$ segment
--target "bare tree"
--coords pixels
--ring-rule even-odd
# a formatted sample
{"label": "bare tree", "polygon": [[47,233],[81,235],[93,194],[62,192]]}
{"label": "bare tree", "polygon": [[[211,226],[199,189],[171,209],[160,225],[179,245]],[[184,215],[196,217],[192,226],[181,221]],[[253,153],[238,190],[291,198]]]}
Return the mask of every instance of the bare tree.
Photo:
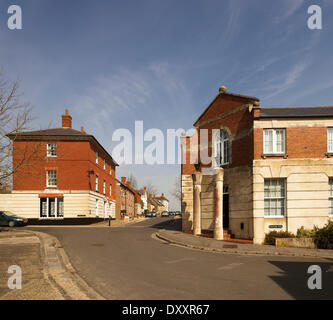
{"label": "bare tree", "polygon": [[148,196],[148,198],[156,196],[157,192],[157,190],[155,186],[151,183],[149,183],[146,185],[146,189]]}
{"label": "bare tree", "polygon": [[179,174],[175,179],[174,183],[173,188],[170,192],[172,196],[176,198],[176,199],[181,201],[181,194],[182,196],[181,187],[181,177]]}
{"label": "bare tree", "polygon": [[36,157],[39,147],[38,148],[39,143],[27,144],[17,149],[15,156],[16,161],[13,164],[13,144],[20,132],[25,131],[29,129],[29,124],[32,120],[31,113],[31,108],[29,104],[20,102],[21,96],[19,92],[19,82],[17,81],[11,82],[4,79],[3,72],[0,71],[0,179],[1,189],[7,189],[10,184],[10,177],[21,168],[26,165],[31,165],[32,160]]}
{"label": "bare tree", "polygon": [[131,187],[135,189],[139,188],[138,187],[138,184],[136,179],[134,175],[131,173],[127,179],[128,182],[130,182]]}

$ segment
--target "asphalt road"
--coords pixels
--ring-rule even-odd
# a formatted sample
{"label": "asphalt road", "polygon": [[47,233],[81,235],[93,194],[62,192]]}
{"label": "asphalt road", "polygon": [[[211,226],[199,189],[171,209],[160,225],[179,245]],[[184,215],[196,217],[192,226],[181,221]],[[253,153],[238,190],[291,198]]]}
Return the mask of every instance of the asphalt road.
{"label": "asphalt road", "polygon": [[[224,254],[200,251],[167,244],[152,237],[158,228],[179,228],[181,220],[175,221],[168,218],[154,218],[138,223],[118,228],[68,227],[37,227],[32,229],[52,234],[57,237],[66,251],[75,269],[86,282],[107,299],[249,299],[333,299],[333,261],[322,259]],[[308,279],[311,275],[307,273],[308,267],[315,264],[322,267],[322,290],[309,290],[307,284]]]}

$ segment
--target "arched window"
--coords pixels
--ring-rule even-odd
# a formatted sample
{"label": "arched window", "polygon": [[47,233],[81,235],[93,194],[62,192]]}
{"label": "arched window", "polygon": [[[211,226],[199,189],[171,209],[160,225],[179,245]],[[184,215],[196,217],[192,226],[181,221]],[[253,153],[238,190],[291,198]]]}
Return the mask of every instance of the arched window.
{"label": "arched window", "polygon": [[215,135],[213,151],[214,153],[213,155],[215,163],[215,166],[219,166],[229,164],[230,158],[230,141],[228,132],[225,130],[218,130],[216,134]]}

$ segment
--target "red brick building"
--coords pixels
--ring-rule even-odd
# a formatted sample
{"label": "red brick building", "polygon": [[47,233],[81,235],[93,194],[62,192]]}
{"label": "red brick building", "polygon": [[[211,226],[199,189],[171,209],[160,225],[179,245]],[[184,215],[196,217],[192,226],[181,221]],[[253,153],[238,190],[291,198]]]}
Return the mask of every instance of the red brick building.
{"label": "red brick building", "polygon": [[39,221],[53,219],[62,220],[82,218],[104,218],[115,215],[115,190],[116,186],[115,177],[117,164],[111,156],[93,136],[85,132],[82,127],[80,131],[72,129],[72,117],[66,112],[62,117],[62,127],[58,128],[26,132],[9,136],[13,141],[13,161],[14,167],[26,156],[26,150],[36,150],[33,160],[13,174],[13,191],[7,198],[2,194],[0,206],[17,214],[26,217],[31,221],[34,219]]}
{"label": "red brick building", "polygon": [[284,230],[295,233],[302,226],[311,230],[314,225],[322,226],[333,217],[333,136],[333,107],[260,108],[259,98],[226,92],[225,87],[221,87],[219,93],[194,124],[196,131],[193,137],[182,137],[184,160],[182,167],[182,199],[183,231],[192,231],[196,234],[212,231],[218,240],[232,235],[237,238],[251,239],[256,243],[262,243],[265,234],[272,230]]}
{"label": "red brick building", "polygon": [[131,187],[130,181],[126,181],[126,177],[121,177],[121,181],[117,180],[116,189],[116,219],[123,219],[126,215],[131,219],[135,218],[142,214],[142,206],[141,197],[138,191]]}

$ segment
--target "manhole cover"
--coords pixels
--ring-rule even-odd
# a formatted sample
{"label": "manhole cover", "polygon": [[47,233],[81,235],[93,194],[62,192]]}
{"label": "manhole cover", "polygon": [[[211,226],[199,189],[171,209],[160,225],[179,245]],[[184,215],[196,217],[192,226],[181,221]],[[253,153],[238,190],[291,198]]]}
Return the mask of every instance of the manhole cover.
{"label": "manhole cover", "polygon": [[104,245],[105,244],[98,243],[94,243],[90,245],[92,246],[99,247],[103,247]]}

